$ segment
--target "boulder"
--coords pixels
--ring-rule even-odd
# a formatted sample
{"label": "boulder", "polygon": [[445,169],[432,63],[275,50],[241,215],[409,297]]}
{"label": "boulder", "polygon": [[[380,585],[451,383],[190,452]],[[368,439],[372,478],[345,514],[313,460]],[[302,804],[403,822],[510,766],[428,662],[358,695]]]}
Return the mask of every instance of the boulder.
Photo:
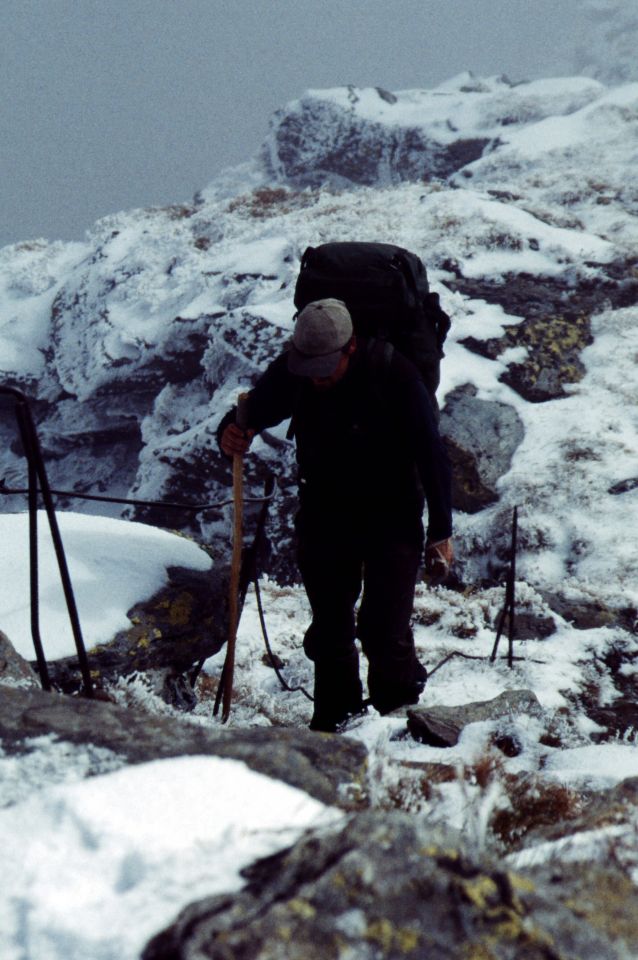
{"label": "boulder", "polygon": [[310,90],[275,114],[260,158],[268,176],[276,182],[300,187],[367,185],[385,186],[403,182],[442,181],[461,171],[461,176],[472,177],[474,169],[467,166],[499,149],[502,144],[504,127],[510,135],[515,129],[551,115],[569,113],[589,102],[599,91],[594,84],[567,84],[550,95],[531,84],[512,84],[505,76],[480,79],[468,72],[453,78],[433,90],[410,90],[393,93],[377,87],[360,88],[352,85],[325,90]]}
{"label": "boulder", "polygon": [[570,899],[567,892],[586,879],[586,871],[565,872],[565,888],[558,902],[550,876],[536,883],[526,876],[469,855],[454,831],[431,827],[425,819],[398,812],[366,812],[355,815],[344,828],[307,836],[290,849],[260,861],[243,871],[246,884],[241,892],[210,897],[185,909],[171,926],[156,936],[142,953],[143,960],[218,960],[286,957],[290,960],[324,960],[338,957],[446,960],[451,957],[541,960],[560,957],[596,960],[627,957],[638,942],[638,890],[615,873],[614,911],[625,920],[620,931],[593,910],[583,916],[579,898]]}
{"label": "boulder", "polygon": [[467,384],[448,394],[440,419],[440,428],[446,444],[452,467],[452,503],[455,508],[471,514],[498,500],[497,481],[509,470],[514,452],[524,438],[524,426],[514,407],[498,402],[481,400],[476,396],[477,390],[471,385]]}
{"label": "boulder", "polygon": [[[490,137],[458,135],[443,125],[438,138],[429,130],[404,120],[399,106],[394,117],[392,108],[397,105],[397,97],[379,89],[360,91],[351,86],[334,97],[310,93],[275,115],[263,154],[266,168],[273,174],[296,186],[308,187],[329,184],[385,185],[405,181],[444,179],[480,157],[490,142]],[[369,100],[377,100],[380,110],[389,119],[380,122],[370,118]]]}
{"label": "boulder", "polygon": [[553,617],[532,611],[523,609],[517,609],[515,616],[515,638],[517,641],[545,639],[555,633],[556,629],[556,623]]}
{"label": "boulder", "polygon": [[34,688],[39,689],[40,685],[39,679],[30,665],[15,649],[7,636],[0,630],[0,684],[7,684],[22,688]]}
{"label": "boulder", "polygon": [[438,706],[409,709],[407,713],[409,731],[415,739],[435,747],[449,747],[457,744],[464,728],[471,723],[488,721],[523,713],[539,716],[543,715],[542,707],[533,692],[525,690],[514,690],[504,692],[490,701],[475,702],[457,706]]}
{"label": "boulder", "polygon": [[[168,581],[152,598],[136,604],[127,614],[132,626],[117,633],[112,640],[87,650],[92,677],[98,686],[135,672],[166,670],[177,676],[199,661],[217,653],[227,640],[228,568],[217,564],[205,572],[179,567],[168,568]],[[49,662],[49,671],[52,682],[65,692],[76,692],[82,684],[78,657],[72,656]]]}
{"label": "boulder", "polygon": [[319,735],[305,729],[282,728],[210,729],[186,720],[156,716],[107,702],[63,695],[36,690],[21,690],[5,687],[0,698],[0,742],[5,753],[23,753],[29,750],[29,740],[50,733],[62,741],[78,745],[90,744],[110,750],[130,764],[171,757],[201,755],[217,756],[240,760],[252,769],[301,789],[318,800],[347,809],[366,807],[367,797],[365,784],[367,751],[363,745],[347,738],[327,734]]}

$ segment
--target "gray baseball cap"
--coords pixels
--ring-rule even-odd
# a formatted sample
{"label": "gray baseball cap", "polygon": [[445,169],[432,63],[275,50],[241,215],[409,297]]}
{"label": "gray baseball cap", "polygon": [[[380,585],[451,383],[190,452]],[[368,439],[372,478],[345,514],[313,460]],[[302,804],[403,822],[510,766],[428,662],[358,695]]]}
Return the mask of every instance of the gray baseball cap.
{"label": "gray baseball cap", "polygon": [[300,312],[297,318],[288,357],[288,369],[295,375],[310,377],[329,377],[336,368],[344,348],[353,336],[353,325],[348,309],[342,301],[330,298],[311,302]]}

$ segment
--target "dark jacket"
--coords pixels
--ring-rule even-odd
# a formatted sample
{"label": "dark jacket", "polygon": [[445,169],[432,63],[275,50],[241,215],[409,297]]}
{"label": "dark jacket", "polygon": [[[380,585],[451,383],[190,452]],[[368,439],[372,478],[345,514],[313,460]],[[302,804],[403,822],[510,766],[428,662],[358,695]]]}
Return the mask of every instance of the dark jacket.
{"label": "dark jacket", "polygon": [[[302,508],[320,511],[358,511],[376,523],[385,519],[390,526],[421,519],[424,493],[428,506],[428,536],[432,541],[447,538],[452,532],[449,464],[429,394],[415,366],[395,350],[387,360],[373,341],[360,340],[343,379],[326,391],[317,391],[309,381],[288,372],[286,352],[271,363],[248,396],[247,423],[256,433],[292,417],[296,443]],[[220,424],[219,435],[235,415],[232,410]]]}

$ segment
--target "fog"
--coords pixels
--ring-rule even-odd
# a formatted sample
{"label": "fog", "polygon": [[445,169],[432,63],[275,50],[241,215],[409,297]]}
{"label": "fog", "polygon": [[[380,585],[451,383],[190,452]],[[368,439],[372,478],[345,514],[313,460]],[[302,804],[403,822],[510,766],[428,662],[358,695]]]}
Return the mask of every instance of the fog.
{"label": "fog", "polygon": [[512,80],[571,73],[574,47],[584,38],[586,22],[581,0],[263,0],[1,0],[0,65],[3,95],[0,105],[0,245],[35,238],[80,239],[97,217],[119,210],[188,200],[224,166],[250,159],[266,134],[271,113],[310,87],[376,85],[392,90],[432,86],[466,69],[480,75],[507,74]]}

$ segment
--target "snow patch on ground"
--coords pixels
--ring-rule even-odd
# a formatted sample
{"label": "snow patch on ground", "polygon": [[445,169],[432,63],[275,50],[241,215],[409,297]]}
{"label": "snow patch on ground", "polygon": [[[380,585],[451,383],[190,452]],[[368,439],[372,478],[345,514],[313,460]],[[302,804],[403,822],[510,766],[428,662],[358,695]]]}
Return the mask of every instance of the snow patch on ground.
{"label": "snow patch on ground", "polygon": [[191,757],[157,761],[116,771],[78,783],[53,786],[0,812],[0,831],[3,837],[3,894],[0,898],[0,952],[4,960],[135,960],[146,942],[187,904],[203,897],[242,888],[241,869],[260,857],[269,855],[295,842],[306,829],[337,825],[344,816],[293,788],[253,772],[236,760],[205,757]]}

